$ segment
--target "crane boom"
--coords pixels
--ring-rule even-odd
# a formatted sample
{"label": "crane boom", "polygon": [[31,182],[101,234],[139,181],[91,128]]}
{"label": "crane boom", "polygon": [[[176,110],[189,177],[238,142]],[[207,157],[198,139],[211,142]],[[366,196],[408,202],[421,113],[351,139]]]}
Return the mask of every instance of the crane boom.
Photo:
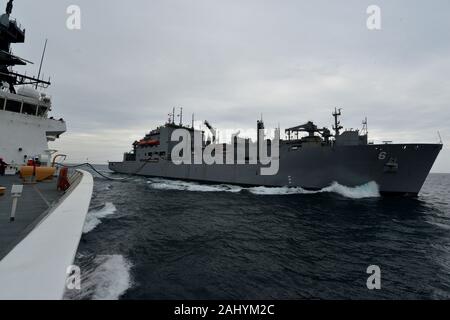
{"label": "crane boom", "polygon": [[213,144],[216,140],[216,131],[210,124],[206,119],[204,122],[204,123],[207,127],[211,133],[213,137],[212,138]]}

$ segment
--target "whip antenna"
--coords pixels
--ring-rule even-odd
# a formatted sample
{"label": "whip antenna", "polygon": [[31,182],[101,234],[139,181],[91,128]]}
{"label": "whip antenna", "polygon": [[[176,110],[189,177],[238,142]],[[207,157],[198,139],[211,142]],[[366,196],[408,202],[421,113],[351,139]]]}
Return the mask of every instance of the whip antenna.
{"label": "whip antenna", "polygon": [[[48,38],[47,40],[46,38],[45,43],[41,59],[39,68],[38,77],[37,76],[38,80],[39,80],[42,68],[43,62],[45,55]],[[38,85],[38,83],[37,82],[35,88],[37,91]]]}

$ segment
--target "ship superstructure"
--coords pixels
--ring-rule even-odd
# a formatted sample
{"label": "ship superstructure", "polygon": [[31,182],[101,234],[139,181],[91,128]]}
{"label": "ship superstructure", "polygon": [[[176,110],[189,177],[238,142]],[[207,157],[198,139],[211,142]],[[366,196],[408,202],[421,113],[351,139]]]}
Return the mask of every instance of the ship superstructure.
{"label": "ship superstructure", "polygon": [[12,66],[25,65],[30,62],[13,54],[11,44],[25,43],[25,31],[16,20],[12,18],[13,0],[9,0],[4,14],[0,16],[0,299],[62,299],[67,285],[75,255],[81,236],[92,193],[93,181],[91,174],[80,170],[69,173],[66,167],[58,171],[51,161],[51,155],[57,151],[49,149],[48,142],[56,139],[66,131],[66,122],[61,119],[57,120],[49,116],[52,106],[50,97],[41,91],[50,85],[50,81],[40,80],[40,71],[37,77],[32,77],[13,71]]}
{"label": "ship superstructure", "polygon": [[22,165],[29,159],[38,157],[42,163],[48,163],[52,151],[48,149],[48,141],[53,141],[66,131],[66,122],[62,119],[54,119],[48,115],[52,107],[51,98],[46,94],[37,90],[47,88],[51,82],[43,80],[38,77],[32,77],[16,72],[12,68],[16,66],[24,66],[31,62],[16,56],[12,52],[11,44],[25,43],[25,31],[16,20],[11,18],[13,2],[9,0],[5,14],[0,16],[0,156],[5,161],[15,167]]}

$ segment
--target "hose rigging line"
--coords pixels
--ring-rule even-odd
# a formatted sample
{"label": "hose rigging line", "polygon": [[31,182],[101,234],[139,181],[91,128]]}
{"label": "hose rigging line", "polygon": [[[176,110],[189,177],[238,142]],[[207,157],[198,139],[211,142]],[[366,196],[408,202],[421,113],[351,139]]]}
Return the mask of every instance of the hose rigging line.
{"label": "hose rigging line", "polygon": [[85,163],[74,165],[66,165],[61,163],[55,162],[56,165],[63,167],[72,168],[72,169],[86,166],[93,170],[95,172],[102,177],[108,180],[115,181],[125,181],[132,178],[132,176],[137,174],[150,162],[146,161],[145,161],[143,165],[140,167],[134,172],[129,174],[129,177],[123,178],[114,178],[107,176],[101,172],[96,169],[93,165],[87,162]]}

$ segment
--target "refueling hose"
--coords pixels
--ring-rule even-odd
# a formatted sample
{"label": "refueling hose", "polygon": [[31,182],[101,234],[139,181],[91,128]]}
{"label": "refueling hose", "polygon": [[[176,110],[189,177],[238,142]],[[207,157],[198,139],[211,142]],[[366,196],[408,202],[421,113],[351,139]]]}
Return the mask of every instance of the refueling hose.
{"label": "refueling hose", "polygon": [[104,178],[108,180],[115,181],[124,181],[132,178],[133,175],[135,175],[141,171],[148,162],[149,161],[145,161],[143,165],[134,172],[129,174],[131,176],[124,178],[112,178],[105,175],[96,169],[93,165],[89,163],[85,163],[76,165],[66,165],[61,163],[55,162],[53,163],[61,167],[73,168],[77,168],[81,167],[86,166],[90,168],[99,175]]}

